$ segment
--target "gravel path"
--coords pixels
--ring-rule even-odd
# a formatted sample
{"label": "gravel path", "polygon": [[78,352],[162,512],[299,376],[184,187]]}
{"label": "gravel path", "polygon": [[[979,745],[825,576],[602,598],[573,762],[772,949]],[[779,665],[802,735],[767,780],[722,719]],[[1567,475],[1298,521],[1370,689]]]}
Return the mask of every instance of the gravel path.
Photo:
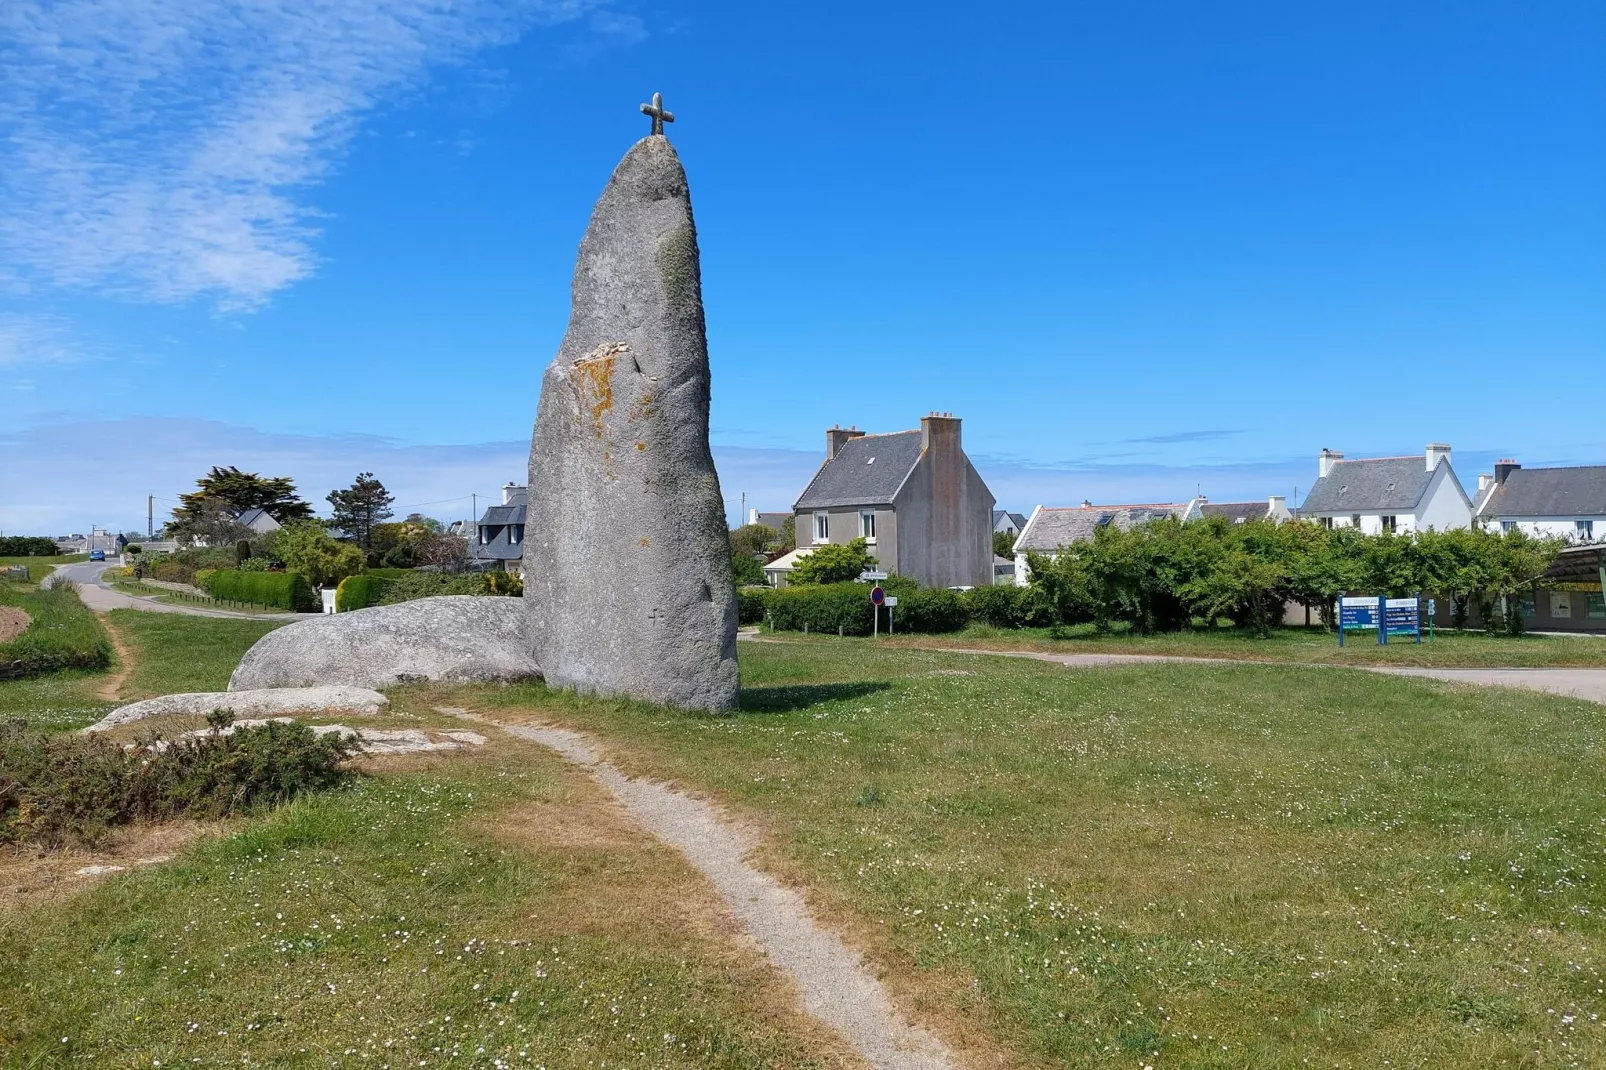
{"label": "gravel path", "polygon": [[845,1036],[872,1066],[889,1070],[946,1070],[955,1064],[945,1045],[925,1029],[907,1023],[855,951],[812,919],[800,895],[744,861],[753,839],[721,818],[710,804],[690,798],[659,783],[629,778],[601,758],[586,735],[561,728],[501,725],[504,731],[548,746],[588,769],[593,778],[609,790],[644,828],[680,851],[710,880],[742,925],[799,987],[807,1011]]}
{"label": "gravel path", "polygon": [[221,618],[267,620],[289,622],[318,614],[236,612],[192,605],[163,603],[152,598],[130,595],[112,588],[104,582],[103,573],[110,567],[109,563],[80,562],[61,566],[44,582],[47,587],[59,579],[78,583],[80,599],[93,611],[102,614],[121,607],[146,611]]}

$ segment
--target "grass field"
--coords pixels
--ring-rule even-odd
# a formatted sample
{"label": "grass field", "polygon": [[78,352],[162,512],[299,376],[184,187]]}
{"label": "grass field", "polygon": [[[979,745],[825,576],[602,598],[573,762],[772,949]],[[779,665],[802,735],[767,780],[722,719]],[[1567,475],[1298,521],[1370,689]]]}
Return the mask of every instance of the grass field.
{"label": "grass field", "polygon": [[729,718],[683,715],[521,689],[478,691],[473,704],[500,717],[556,721],[599,734],[626,768],[709,794],[769,833],[768,864],[809,889],[813,902],[866,946],[910,1006],[1010,1065],[1127,1067],[1570,1066],[1605,1065],[1606,774],[1602,768],[1606,708],[1579,701],[1437,685],[1320,668],[1163,665],[1079,672],[1039,663],[825,642],[744,645],[745,711]]}
{"label": "grass field", "polygon": [[172,863],[131,872],[62,902],[0,913],[0,1063],[9,1066],[109,1065],[539,1067],[637,1066],[717,1068],[853,1066],[838,1043],[794,1010],[756,953],[733,942],[707,890],[676,855],[622,824],[589,782],[541,748],[509,742],[492,754],[418,762],[335,795],[308,798],[267,817],[232,824],[232,834],[199,842]]}
{"label": "grass field", "polygon": [[62,669],[98,669],[111,664],[111,648],[107,637],[94,615],[80,600],[73,590],[66,588],[40,588],[35,585],[0,581],[0,605],[22,609],[30,620],[20,635],[0,645],[0,679],[28,677]]}
{"label": "grass field", "polygon": [[246,651],[262,636],[280,626],[277,622],[192,616],[118,608],[109,614],[111,623],[133,648],[133,666],[124,691],[125,701],[182,691],[221,691],[227,688],[228,677]]}
{"label": "grass field", "polygon": [[52,572],[57,565],[88,560],[86,554],[45,557],[0,556],[0,568],[11,565],[22,564],[28,566],[30,583],[38,583]]}
{"label": "grass field", "polygon": [[[905,635],[881,640],[896,646],[1022,650],[1055,653],[1136,653],[1332,665],[1392,664],[1401,666],[1456,668],[1497,667],[1606,667],[1606,636],[1528,635],[1517,637],[1490,636],[1479,632],[1438,631],[1431,641],[1425,636],[1421,645],[1396,639],[1381,647],[1373,636],[1351,634],[1340,649],[1334,634],[1315,629],[1280,628],[1264,639],[1232,630],[1179,632],[1145,636],[1097,633],[1090,624],[1068,629],[1057,639],[1046,629],[1001,629],[979,625],[951,635]],[[803,638],[787,632],[788,641]]]}

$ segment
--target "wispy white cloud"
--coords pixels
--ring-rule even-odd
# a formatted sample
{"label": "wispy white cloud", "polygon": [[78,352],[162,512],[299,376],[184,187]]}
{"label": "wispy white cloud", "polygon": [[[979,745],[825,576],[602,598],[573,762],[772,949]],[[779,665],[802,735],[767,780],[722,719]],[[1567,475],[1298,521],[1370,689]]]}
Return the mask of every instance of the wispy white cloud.
{"label": "wispy white cloud", "polygon": [[305,193],[334,168],[362,116],[386,100],[419,86],[433,67],[460,61],[478,49],[510,41],[532,25],[598,17],[594,32],[628,40],[644,31],[627,16],[606,16],[595,0],[8,0],[0,6],[0,204],[0,279],[15,293],[46,286],[87,287],[136,299],[173,303],[206,296],[225,308],[252,308],[316,269],[317,212]]}
{"label": "wispy white cloud", "polygon": [[0,367],[30,365],[71,363],[81,358],[83,353],[73,340],[69,329],[63,321],[52,316],[27,316],[15,314],[0,314]]}

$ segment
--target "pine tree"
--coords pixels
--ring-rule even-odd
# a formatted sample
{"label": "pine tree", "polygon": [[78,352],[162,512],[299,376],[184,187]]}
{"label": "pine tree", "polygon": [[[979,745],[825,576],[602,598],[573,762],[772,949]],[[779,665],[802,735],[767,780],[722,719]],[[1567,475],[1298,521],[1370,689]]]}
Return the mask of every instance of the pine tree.
{"label": "pine tree", "polygon": [[331,491],[327,498],[332,507],[331,525],[356,541],[365,551],[371,548],[373,526],[390,518],[393,514],[390,507],[395,499],[371,472],[359,473],[349,489]]}

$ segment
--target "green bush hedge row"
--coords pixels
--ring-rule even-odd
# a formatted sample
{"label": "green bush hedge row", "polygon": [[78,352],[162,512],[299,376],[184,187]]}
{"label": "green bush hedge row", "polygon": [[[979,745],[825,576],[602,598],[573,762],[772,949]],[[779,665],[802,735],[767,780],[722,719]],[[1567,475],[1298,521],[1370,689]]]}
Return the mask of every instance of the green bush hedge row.
{"label": "green bush hedge row", "polygon": [[[892,611],[895,631],[932,634],[959,631],[973,622],[1001,627],[1046,627],[1054,622],[1051,609],[1035,589],[1009,586],[981,587],[963,593],[941,588],[921,588],[905,578],[891,577],[882,584],[886,592],[898,598],[898,606]],[[792,586],[778,589],[743,588],[739,593],[740,621],[746,624],[766,619],[778,630],[807,630],[848,635],[870,635],[874,629],[868,584],[852,583]],[[889,626],[885,609],[880,623],[883,631]]]}
{"label": "green bush hedge row", "polygon": [[221,569],[211,573],[208,590],[213,597],[221,600],[236,601],[301,612],[315,612],[321,609],[321,600],[303,575],[295,572],[265,572]]}
{"label": "green bush hedge row", "polygon": [[404,569],[380,568],[349,576],[338,585],[336,599],[337,613],[443,595],[518,595],[523,592],[516,576],[502,572],[483,572],[451,574]]}
{"label": "green bush hedge row", "polygon": [[0,538],[0,556],[8,556],[24,557],[31,556],[50,557],[59,554],[56,545],[52,539],[45,537],[9,536]]}
{"label": "green bush hedge row", "polygon": [[30,618],[29,626],[9,643],[0,644],[0,679],[15,679],[67,668],[99,669],[111,665],[111,648],[108,638],[93,614],[81,601],[73,583],[62,583],[52,587],[33,591],[8,590],[0,586],[0,604],[22,609]]}

